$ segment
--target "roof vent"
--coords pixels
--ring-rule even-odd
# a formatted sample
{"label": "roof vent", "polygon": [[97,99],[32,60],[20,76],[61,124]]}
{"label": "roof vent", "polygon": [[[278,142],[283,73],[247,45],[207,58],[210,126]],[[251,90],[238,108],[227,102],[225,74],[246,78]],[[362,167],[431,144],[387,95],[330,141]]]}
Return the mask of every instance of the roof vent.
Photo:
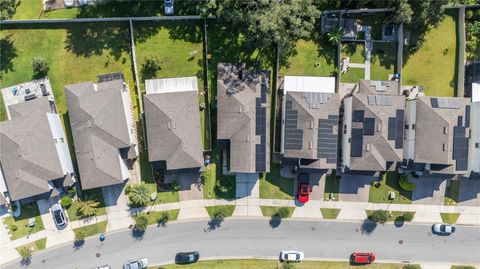
{"label": "roof vent", "polygon": [[381,132],[382,130],[382,126],[383,125],[379,124],[377,126],[377,132]]}
{"label": "roof vent", "polygon": [[309,149],[313,149],[313,144],[310,140],[309,145]]}
{"label": "roof vent", "polygon": [[369,152],[370,152],[371,148],[371,144],[369,143],[367,144],[366,145],[366,151]]}
{"label": "roof vent", "polygon": [[243,112],[243,109],[241,105],[239,105],[238,108],[238,112],[241,113]]}
{"label": "roof vent", "polygon": [[250,141],[250,136],[248,135],[246,135],[246,142]]}
{"label": "roof vent", "polygon": [[447,145],[445,142],[443,145],[443,151],[447,151]]}
{"label": "roof vent", "polygon": [[170,130],[171,130],[171,124],[170,120],[167,124],[167,129]]}
{"label": "roof vent", "polygon": [[312,121],[310,121],[310,129],[313,129],[314,127],[314,122]]}
{"label": "roof vent", "polygon": [[447,128],[448,127],[444,126],[444,132],[443,130],[444,134],[447,134]]}

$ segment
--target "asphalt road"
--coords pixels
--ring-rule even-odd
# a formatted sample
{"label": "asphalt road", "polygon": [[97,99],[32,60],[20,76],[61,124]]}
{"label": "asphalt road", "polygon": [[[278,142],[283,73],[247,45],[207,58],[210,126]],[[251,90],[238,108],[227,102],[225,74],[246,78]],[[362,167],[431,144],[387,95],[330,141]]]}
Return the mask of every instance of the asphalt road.
{"label": "asphalt road", "polygon": [[[133,238],[129,230],[107,234],[105,242],[101,246],[97,237],[88,239],[82,247],[75,249],[73,244],[51,249],[34,256],[28,268],[68,269],[72,268],[91,268],[107,264],[119,269],[126,260],[147,257],[152,264],[172,262],[176,253],[180,251],[199,250],[201,257],[211,257],[209,258],[231,256],[278,257],[280,250],[303,250],[307,259],[324,258],[347,259],[353,251],[370,251],[375,253],[378,260],[385,260],[425,262],[447,262],[480,263],[480,227],[458,226],[456,233],[450,236],[437,236],[431,234],[431,225],[408,224],[398,227],[392,224],[372,226],[364,226],[360,223],[342,222],[321,222],[284,220],[280,224],[258,219],[229,219],[214,229],[210,229],[207,221],[196,221],[172,223],[164,227],[149,227],[142,239]],[[3,269],[22,268],[18,261],[2,267]]]}

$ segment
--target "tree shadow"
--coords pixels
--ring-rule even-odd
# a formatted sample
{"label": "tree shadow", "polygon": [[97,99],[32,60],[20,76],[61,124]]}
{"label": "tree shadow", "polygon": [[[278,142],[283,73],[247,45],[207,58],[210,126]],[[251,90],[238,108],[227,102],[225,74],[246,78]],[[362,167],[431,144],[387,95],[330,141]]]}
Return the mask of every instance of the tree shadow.
{"label": "tree shadow", "polygon": [[75,240],[73,243],[73,247],[76,251],[77,250],[84,246],[85,242],[85,240]]}
{"label": "tree shadow", "polygon": [[223,219],[219,219],[212,217],[207,224],[207,228],[206,231],[210,231],[209,232],[214,230],[220,228],[223,221]]}
{"label": "tree shadow", "polygon": [[133,227],[131,231],[131,235],[133,239],[137,241],[141,241],[143,239],[145,232],[145,230],[142,230],[135,227]]}
{"label": "tree shadow", "polygon": [[269,221],[269,225],[274,229],[280,226],[280,225],[282,221],[282,220],[279,216],[275,215],[271,216],[271,217]]}
{"label": "tree shadow", "polygon": [[27,257],[29,258],[22,258],[20,261],[20,265],[23,267],[28,267],[31,263],[31,257]]}
{"label": "tree shadow", "polygon": [[369,235],[376,229],[377,225],[377,223],[368,219],[365,219],[361,225],[360,229],[362,233],[362,234]]}
{"label": "tree shadow", "polygon": [[374,42],[373,44],[372,55],[372,62],[377,61],[379,61],[381,67],[382,66],[386,68],[386,69],[390,69],[393,65],[395,71],[396,71],[397,53],[397,43],[391,42],[388,43],[384,42]]}
{"label": "tree shadow", "polygon": [[12,34],[8,34],[10,35],[5,36],[0,39],[0,49],[1,53],[0,72],[0,79],[2,79],[4,74],[14,70],[13,64],[13,60],[18,56],[16,47],[14,46],[14,42],[11,38]]}
{"label": "tree shadow", "polygon": [[332,64],[337,65],[337,45],[329,42],[327,36],[326,38],[326,34],[321,34],[320,32],[316,32],[313,36],[313,39],[312,39],[317,46],[318,47],[317,51],[318,57],[322,57],[326,59],[327,64]]}
{"label": "tree shadow", "polygon": [[402,216],[398,216],[394,221],[394,226],[398,228],[400,228],[404,225],[405,221],[405,218]]}

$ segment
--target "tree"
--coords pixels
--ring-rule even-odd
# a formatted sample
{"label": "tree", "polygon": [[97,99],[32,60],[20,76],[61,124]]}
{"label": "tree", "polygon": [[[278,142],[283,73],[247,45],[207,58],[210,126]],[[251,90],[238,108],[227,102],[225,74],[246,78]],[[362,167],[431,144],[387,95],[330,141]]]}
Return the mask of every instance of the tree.
{"label": "tree", "polygon": [[213,219],[217,220],[217,221],[221,222],[227,217],[227,213],[225,208],[221,206],[216,208],[213,215]]}
{"label": "tree", "polygon": [[97,213],[97,209],[100,204],[97,200],[81,200],[79,199],[77,203],[77,211],[84,217],[92,216],[96,214]]}
{"label": "tree", "polygon": [[293,47],[294,42],[301,38],[309,38],[315,29],[315,25],[316,19],[320,17],[320,12],[314,4],[313,0],[293,1],[264,0],[258,1],[216,0],[208,0],[200,3],[200,10],[203,16],[212,15],[217,16],[218,20],[243,34],[247,42],[261,48],[265,48],[274,45],[279,45],[283,52]]}
{"label": "tree", "polygon": [[45,59],[43,58],[38,57],[34,57],[32,60],[32,65],[34,76],[34,78],[40,78],[44,77],[48,74],[49,68],[47,63]]}
{"label": "tree", "polygon": [[383,224],[387,222],[389,218],[389,214],[387,211],[383,210],[376,210],[372,213],[371,217],[371,221],[372,220],[381,224]]}
{"label": "tree", "polygon": [[72,202],[73,202],[71,197],[69,196],[64,196],[63,198],[62,196],[61,202],[60,202],[63,207],[68,209],[72,204]]}
{"label": "tree", "polygon": [[143,78],[143,80],[148,79],[155,78],[157,74],[158,71],[161,70],[161,66],[162,62],[158,57],[152,57],[150,58],[146,58],[142,66],[141,74]]}
{"label": "tree", "polygon": [[22,247],[19,252],[22,258],[22,263],[27,264],[29,263],[32,257],[32,255],[33,251],[30,248],[26,247]]}
{"label": "tree", "polygon": [[288,218],[290,214],[290,212],[289,208],[285,207],[281,207],[277,212],[276,214],[278,217],[283,219],[284,218]]}
{"label": "tree", "polygon": [[0,0],[0,20],[6,20],[11,19],[11,17],[15,14],[17,5],[16,0]]}
{"label": "tree", "polygon": [[144,213],[142,213],[135,217],[135,228],[140,231],[145,231],[148,225],[148,218],[146,214]]}
{"label": "tree", "polygon": [[339,43],[341,40],[343,32],[343,30],[340,26],[340,28],[333,29],[332,31],[327,33],[328,40],[330,43],[335,45]]}
{"label": "tree", "polygon": [[129,195],[130,200],[136,205],[143,205],[147,204],[150,200],[151,191],[149,187],[144,183],[140,183],[142,184],[136,184],[131,187]]}
{"label": "tree", "polygon": [[412,19],[413,11],[410,5],[407,0],[397,0],[396,8],[395,9],[393,16],[393,22],[396,24],[403,24],[401,23],[407,24],[411,23]]}
{"label": "tree", "polygon": [[84,230],[79,230],[75,232],[75,242],[80,242],[84,241],[84,240],[86,236],[86,234]]}
{"label": "tree", "polygon": [[471,19],[473,17],[474,13],[472,10],[467,10],[465,13],[465,18],[467,19]]}

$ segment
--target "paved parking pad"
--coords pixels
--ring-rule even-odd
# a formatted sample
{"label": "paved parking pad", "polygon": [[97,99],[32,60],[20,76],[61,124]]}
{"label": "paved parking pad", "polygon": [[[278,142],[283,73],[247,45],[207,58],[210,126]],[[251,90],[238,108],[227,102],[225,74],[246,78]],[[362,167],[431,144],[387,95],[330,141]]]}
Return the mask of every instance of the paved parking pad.
{"label": "paved parking pad", "polygon": [[368,202],[369,196],[370,184],[375,178],[371,176],[360,175],[342,174],[339,185],[340,199],[342,201],[364,202]]}
{"label": "paved parking pad", "polygon": [[460,183],[459,196],[459,204],[465,206],[480,206],[480,180],[461,179]]}
{"label": "paved parking pad", "polygon": [[424,177],[420,178],[408,178],[411,182],[417,184],[412,194],[412,201],[414,204],[418,204],[441,205],[444,201],[446,184],[447,180],[444,178],[427,178]]}

